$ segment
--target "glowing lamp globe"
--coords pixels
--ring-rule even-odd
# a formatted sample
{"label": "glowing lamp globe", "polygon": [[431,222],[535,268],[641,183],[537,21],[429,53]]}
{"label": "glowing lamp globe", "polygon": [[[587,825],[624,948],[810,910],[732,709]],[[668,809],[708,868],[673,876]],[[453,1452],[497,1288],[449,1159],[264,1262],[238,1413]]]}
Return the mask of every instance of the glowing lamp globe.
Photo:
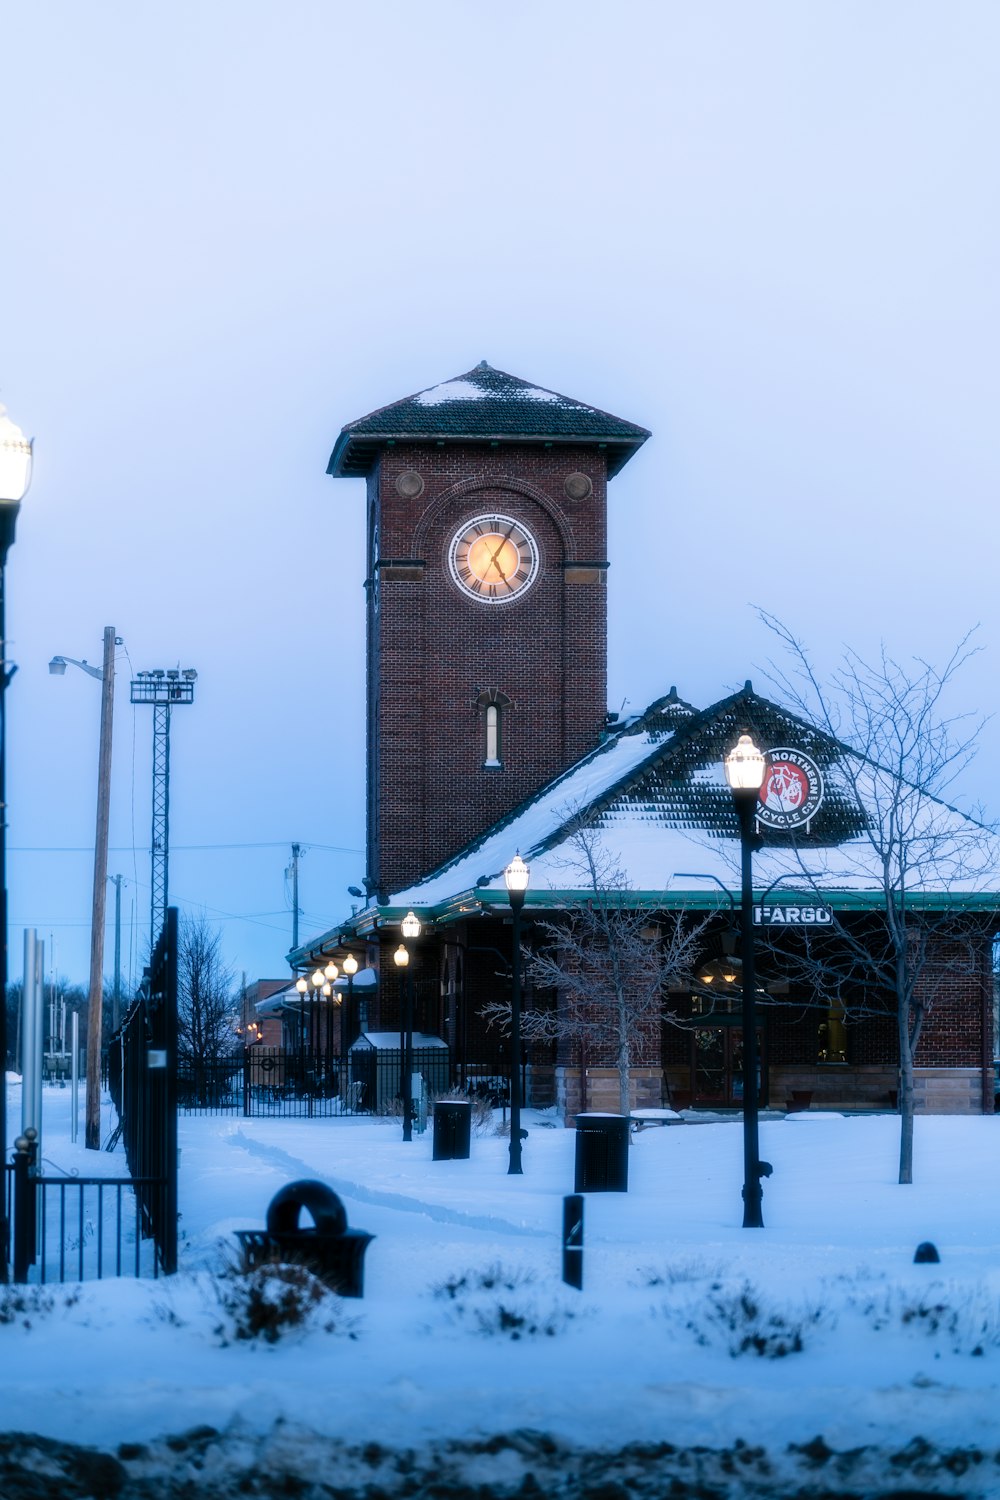
{"label": "glowing lamp globe", "polygon": [[504,879],[508,892],[519,893],[525,892],[528,886],[530,877],[530,870],[517,851],[514,857],[504,871]]}
{"label": "glowing lamp globe", "polygon": [[763,783],[766,769],[766,759],[762,751],[757,747],[749,734],[742,734],[734,747],[723,760],[727,782],[734,792],[758,791]]}

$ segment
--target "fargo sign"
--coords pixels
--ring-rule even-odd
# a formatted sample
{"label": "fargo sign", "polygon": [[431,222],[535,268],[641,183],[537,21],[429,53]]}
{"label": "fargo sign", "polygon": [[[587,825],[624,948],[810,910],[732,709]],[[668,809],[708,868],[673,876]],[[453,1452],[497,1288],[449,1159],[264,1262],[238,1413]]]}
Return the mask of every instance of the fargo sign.
{"label": "fargo sign", "polygon": [[758,904],[753,907],[753,921],[755,926],[817,927],[831,925],[833,920],[832,908],[824,905],[774,904]]}

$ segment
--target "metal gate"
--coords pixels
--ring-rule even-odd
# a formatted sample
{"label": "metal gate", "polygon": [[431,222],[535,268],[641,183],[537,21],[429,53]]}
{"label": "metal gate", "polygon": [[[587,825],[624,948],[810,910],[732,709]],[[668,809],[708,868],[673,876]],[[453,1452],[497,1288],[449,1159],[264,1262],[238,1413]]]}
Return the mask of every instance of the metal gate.
{"label": "metal gate", "polygon": [[177,1122],[176,1089],[177,1025],[177,910],[170,908],[149,969],[136,1000],[109,1047],[108,1070],[110,1091],[120,1119],[117,1131],[125,1147],[130,1176],[48,1176],[38,1170],[33,1130],[15,1143],[14,1163],[6,1172],[15,1282],[56,1282],[126,1275],[173,1274],[177,1264]]}

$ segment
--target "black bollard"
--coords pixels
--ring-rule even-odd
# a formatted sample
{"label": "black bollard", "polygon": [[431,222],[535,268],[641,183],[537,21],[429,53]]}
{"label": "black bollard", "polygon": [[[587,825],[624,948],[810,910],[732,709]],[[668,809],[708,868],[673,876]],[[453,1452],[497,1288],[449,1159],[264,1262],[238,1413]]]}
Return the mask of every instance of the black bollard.
{"label": "black bollard", "polygon": [[581,1194],[566,1195],[563,1200],[563,1261],[562,1278],[565,1283],[582,1291],[583,1279],[583,1222],[584,1200]]}
{"label": "black bollard", "polygon": [[914,1263],[940,1263],[940,1256],[936,1247],[933,1243],[928,1241],[918,1245],[914,1257]]}

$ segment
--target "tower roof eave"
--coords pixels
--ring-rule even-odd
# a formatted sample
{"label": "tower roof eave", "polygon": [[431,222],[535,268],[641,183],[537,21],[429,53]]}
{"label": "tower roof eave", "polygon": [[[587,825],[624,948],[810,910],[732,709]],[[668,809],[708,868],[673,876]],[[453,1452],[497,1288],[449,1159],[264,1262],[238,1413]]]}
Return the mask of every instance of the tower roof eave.
{"label": "tower roof eave", "polygon": [[645,437],[628,444],[614,438],[513,435],[503,433],[461,436],[454,433],[404,433],[366,434],[362,439],[345,430],[339,436],[332,453],[326,472],[333,477],[367,477],[387,443],[435,443],[443,441],[487,444],[497,442],[530,445],[596,447],[604,451],[607,459],[607,478],[614,478],[645,441]]}
{"label": "tower roof eave", "polygon": [[450,441],[591,446],[606,450],[609,477],[617,473],[650,435],[647,429],[589,405],[492,368],[485,361],[471,371],[382,408],[344,426],[337,440],[326,472],[336,477],[366,476],[388,442],[438,443]]}

